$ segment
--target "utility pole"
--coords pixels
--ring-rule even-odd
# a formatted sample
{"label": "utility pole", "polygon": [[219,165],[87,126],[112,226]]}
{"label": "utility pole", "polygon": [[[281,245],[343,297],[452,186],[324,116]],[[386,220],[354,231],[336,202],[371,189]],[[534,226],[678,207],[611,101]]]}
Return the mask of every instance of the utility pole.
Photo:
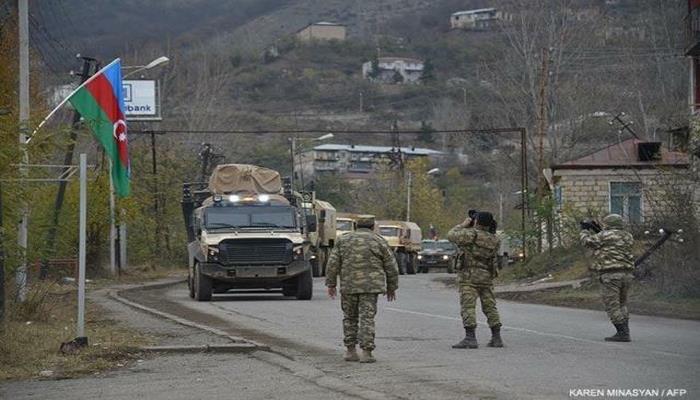
{"label": "utility pole", "polygon": [[[157,170],[157,161],[156,144],[155,131],[150,131],[151,146],[153,185],[153,200],[155,220],[154,235],[154,241],[155,253],[156,255],[160,253],[160,244],[161,232],[160,225],[161,223],[159,201],[159,188]],[[126,226],[122,229],[126,232]]]}
{"label": "utility pole", "polygon": [[542,250],[542,222],[541,209],[543,204],[545,185],[544,169],[545,165],[544,148],[544,142],[547,131],[547,95],[549,60],[549,50],[545,47],[541,51],[542,59],[541,76],[539,86],[539,100],[538,123],[538,185],[537,194],[538,206],[540,210],[537,217],[538,225],[537,231],[538,235],[537,250],[539,254]]}
{"label": "utility pole", "polygon": [[[20,175],[25,176],[27,173],[28,155],[26,147],[28,137],[27,136],[30,112],[29,93],[29,23],[28,16],[29,0],[18,0],[19,67],[19,144],[22,155],[22,159],[20,169]],[[21,217],[18,228],[18,244],[20,255],[20,261],[16,273],[17,297],[17,302],[23,302],[26,300],[27,288],[27,262],[26,257],[28,229],[28,216],[29,212],[27,203],[23,200],[21,207]]]}
{"label": "utility pole", "polygon": [[407,202],[406,221],[410,223],[411,205],[411,197],[412,177],[412,173],[409,169],[407,177]]}
{"label": "utility pole", "polygon": [[2,182],[0,182],[0,332],[2,332],[3,328],[5,312],[5,261],[3,235],[3,214],[2,191]]}
{"label": "utility pole", "polygon": [[[60,215],[65,196],[68,181],[60,180],[58,190],[55,200],[52,221],[47,233],[46,242],[47,250],[45,258],[41,264],[40,275],[40,279],[45,279],[48,274],[48,258],[53,257],[55,250],[55,243]],[[74,151],[77,139],[79,125],[81,116],[76,110],[73,115],[70,136],[68,146],[64,158],[64,165],[68,166],[72,164]],[[77,55],[81,58],[83,63],[81,71],[78,75],[80,78],[80,84],[84,83],[90,76],[96,72],[96,66],[97,60],[93,58]],[[65,173],[69,167],[65,167],[62,173]]]}

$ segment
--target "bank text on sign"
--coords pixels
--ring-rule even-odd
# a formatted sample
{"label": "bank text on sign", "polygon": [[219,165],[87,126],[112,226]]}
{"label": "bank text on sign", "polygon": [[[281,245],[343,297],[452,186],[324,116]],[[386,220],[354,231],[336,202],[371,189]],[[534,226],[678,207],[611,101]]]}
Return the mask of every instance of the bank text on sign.
{"label": "bank text on sign", "polygon": [[160,105],[160,101],[157,82],[153,80],[123,80],[123,86],[125,113],[128,120],[137,120],[154,121],[161,120]]}

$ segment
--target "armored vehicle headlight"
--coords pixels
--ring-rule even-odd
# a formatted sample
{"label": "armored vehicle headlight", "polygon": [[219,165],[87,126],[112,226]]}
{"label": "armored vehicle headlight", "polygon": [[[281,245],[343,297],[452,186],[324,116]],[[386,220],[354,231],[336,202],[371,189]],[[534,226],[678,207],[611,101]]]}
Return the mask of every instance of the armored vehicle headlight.
{"label": "armored vehicle headlight", "polygon": [[218,203],[222,201],[222,196],[218,195],[214,195],[216,196],[213,196],[213,201],[216,203]]}
{"label": "armored vehicle headlight", "polygon": [[258,200],[261,202],[266,202],[270,201],[270,196],[266,194],[261,194],[263,195],[258,196]]}
{"label": "armored vehicle headlight", "polygon": [[240,196],[236,195],[230,195],[229,197],[229,201],[232,202],[239,202],[240,200]]}
{"label": "armored vehicle headlight", "polygon": [[418,260],[420,260],[424,257],[423,256],[419,254],[417,257]]}
{"label": "armored vehicle headlight", "polygon": [[208,250],[208,255],[211,256],[218,256],[219,252],[219,251],[218,247],[209,247]]}
{"label": "armored vehicle headlight", "polygon": [[443,255],[442,258],[444,260],[449,260],[449,256],[447,255]]}

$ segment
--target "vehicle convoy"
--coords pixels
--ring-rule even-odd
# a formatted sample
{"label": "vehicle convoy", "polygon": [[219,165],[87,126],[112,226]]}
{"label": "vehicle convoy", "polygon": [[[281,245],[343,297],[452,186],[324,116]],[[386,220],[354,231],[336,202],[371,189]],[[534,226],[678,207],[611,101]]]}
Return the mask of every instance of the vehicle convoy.
{"label": "vehicle convoy", "polygon": [[377,221],[375,225],[375,231],[386,240],[394,252],[399,268],[400,274],[416,274],[418,263],[417,255],[421,248],[421,241],[422,235],[420,227],[416,223],[404,221],[391,221],[385,220],[383,221]]}
{"label": "vehicle convoy", "polygon": [[315,198],[315,192],[302,192],[303,204],[305,215],[315,217],[317,229],[313,232],[309,232],[308,238],[310,243],[310,259],[312,267],[312,275],[315,277],[325,276],[326,266],[332,248],[336,239],[337,220],[335,208],[329,203]]}
{"label": "vehicle convoy", "polygon": [[447,240],[422,240],[422,250],[417,254],[418,266],[418,272],[428,273],[431,268],[446,268],[448,273],[453,273],[455,269],[459,251],[456,245]]}
{"label": "vehicle convoy", "polygon": [[301,197],[292,192],[290,183],[286,180],[283,186],[279,172],[258,166],[242,164],[217,165],[208,183],[183,184],[182,206],[188,237],[189,268],[188,283],[190,297],[200,301],[209,301],[214,293],[223,293],[231,289],[281,289],[284,296],[294,296],[298,299],[307,300],[312,298],[312,279],[310,242],[307,237],[316,230],[316,218],[303,212]]}

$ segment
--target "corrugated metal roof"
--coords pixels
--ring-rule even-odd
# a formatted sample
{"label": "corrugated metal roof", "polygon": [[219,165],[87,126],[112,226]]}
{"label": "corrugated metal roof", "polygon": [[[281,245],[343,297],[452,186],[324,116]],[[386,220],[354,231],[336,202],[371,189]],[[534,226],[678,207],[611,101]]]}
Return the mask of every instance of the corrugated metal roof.
{"label": "corrugated metal roof", "polygon": [[457,15],[467,15],[483,13],[496,11],[496,8],[481,8],[483,9],[479,9],[460,11],[456,12],[451,15]]}
{"label": "corrugated metal roof", "polygon": [[[349,145],[343,144],[324,144],[314,147],[314,150],[323,151],[342,151],[355,152],[378,153],[388,153],[394,150],[394,147],[386,146]],[[405,147],[401,147],[402,152],[409,155],[440,155],[444,154],[443,152],[431,149],[423,148]]]}
{"label": "corrugated metal roof", "polygon": [[646,142],[638,139],[632,138],[621,142],[610,145],[602,149],[577,159],[565,162],[551,168],[556,169],[585,168],[601,167],[606,168],[615,167],[619,168],[630,167],[679,166],[683,167],[689,165],[689,159],[687,154],[679,152],[670,151],[662,146],[661,149],[661,159],[654,161],[639,161],[638,156],[638,144]]}

